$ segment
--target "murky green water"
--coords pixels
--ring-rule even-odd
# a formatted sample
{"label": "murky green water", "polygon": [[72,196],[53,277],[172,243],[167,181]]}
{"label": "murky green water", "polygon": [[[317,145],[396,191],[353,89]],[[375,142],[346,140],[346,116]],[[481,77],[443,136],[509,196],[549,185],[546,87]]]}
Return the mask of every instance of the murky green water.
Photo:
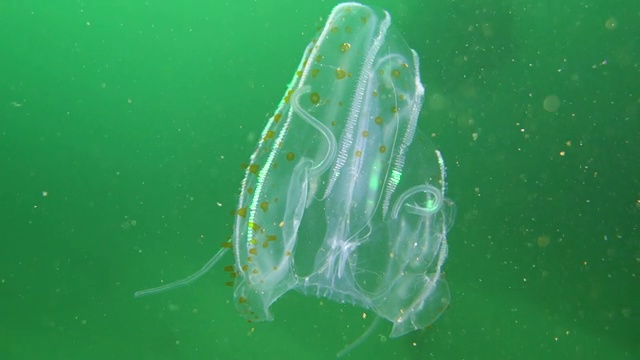
{"label": "murky green water", "polygon": [[[0,4],[0,230],[0,359],[327,359],[363,332],[373,320],[373,314],[354,307],[295,293],[286,295],[273,306],[274,323],[248,323],[237,314],[223,267],[233,263],[231,255],[197,284],[162,295],[134,300],[133,291],[180,278],[198,269],[230,235],[243,169],[264,126],[283,94],[307,43],[337,2],[257,1],[201,2],[108,1],[96,2],[6,1]],[[451,289],[451,305],[432,327],[396,339],[387,339],[391,327],[386,323],[348,357],[356,359],[639,359],[640,192],[638,159],[640,142],[640,5],[635,1],[468,1],[379,1],[370,3],[387,9],[409,44],[420,54],[421,74],[427,92],[419,126],[443,152],[448,164],[449,195],[457,205],[456,223],[449,234],[449,257],[444,270]]]}

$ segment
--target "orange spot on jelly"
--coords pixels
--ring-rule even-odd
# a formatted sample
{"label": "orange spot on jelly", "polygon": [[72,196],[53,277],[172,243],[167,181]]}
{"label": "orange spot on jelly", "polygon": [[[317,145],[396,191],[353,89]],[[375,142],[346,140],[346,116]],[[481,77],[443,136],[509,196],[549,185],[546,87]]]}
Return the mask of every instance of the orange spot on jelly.
{"label": "orange spot on jelly", "polygon": [[291,89],[287,91],[287,95],[284,98],[284,102],[287,103],[289,102],[290,98],[293,93],[293,89],[292,91]]}
{"label": "orange spot on jelly", "polygon": [[312,104],[317,105],[320,101],[320,95],[317,93],[315,92],[310,95],[310,100]]}
{"label": "orange spot on jelly", "polygon": [[261,226],[255,223],[256,222],[248,222],[248,224],[249,228],[250,228],[255,231],[258,231],[261,227]]}
{"label": "orange spot on jelly", "polygon": [[268,130],[263,139],[266,140],[271,139],[275,136],[275,132],[271,130]]}

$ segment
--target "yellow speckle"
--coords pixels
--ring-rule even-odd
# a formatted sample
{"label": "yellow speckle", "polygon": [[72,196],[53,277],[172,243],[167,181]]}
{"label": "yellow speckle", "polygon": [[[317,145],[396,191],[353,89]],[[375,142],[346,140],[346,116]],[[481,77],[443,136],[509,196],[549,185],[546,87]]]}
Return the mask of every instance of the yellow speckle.
{"label": "yellow speckle", "polygon": [[250,165],[249,166],[249,171],[255,175],[257,175],[257,174],[259,170],[259,165],[257,164],[252,164]]}
{"label": "yellow speckle", "polygon": [[311,74],[312,78],[316,78],[317,74],[318,75],[320,71],[319,69],[313,69],[311,72]]}
{"label": "yellow speckle", "polygon": [[269,202],[265,202],[267,201],[260,203],[260,207],[265,213],[268,209],[269,207]]}
{"label": "yellow speckle", "polygon": [[383,122],[383,118],[381,116],[377,116],[375,119],[375,123],[379,125],[381,125]]}
{"label": "yellow speckle", "polygon": [[356,150],[355,155],[357,157],[361,157],[362,153],[362,151],[360,150]]}
{"label": "yellow speckle", "polygon": [[379,148],[380,153],[385,153],[387,149],[386,146],[382,145]]}
{"label": "yellow speckle", "polygon": [[343,69],[339,68],[337,68],[336,71],[336,78],[339,80],[344,79],[346,77],[347,73]]}
{"label": "yellow speckle", "polygon": [[340,45],[340,51],[343,53],[345,53],[350,50],[351,45],[349,44],[351,43],[344,43]]}
{"label": "yellow speckle", "polygon": [[362,131],[362,136],[365,137],[365,138],[369,136],[369,132],[367,130],[363,130],[365,131]]}

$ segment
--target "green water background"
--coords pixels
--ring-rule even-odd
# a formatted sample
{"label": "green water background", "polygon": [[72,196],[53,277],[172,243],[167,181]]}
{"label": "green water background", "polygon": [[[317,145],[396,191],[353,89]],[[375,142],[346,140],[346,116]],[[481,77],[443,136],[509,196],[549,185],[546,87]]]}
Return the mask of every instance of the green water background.
{"label": "green water background", "polygon": [[[333,1],[1,1],[0,15],[0,359],[328,359],[367,328],[374,315],[354,307],[293,293],[274,304],[274,322],[251,324],[236,314],[222,267],[233,263],[230,255],[199,283],[167,294],[135,300],[132,292],[178,278],[197,270],[229,237],[243,168],[268,117],[281,98],[307,43],[337,2]],[[398,339],[388,339],[389,325],[381,326],[349,359],[640,359],[640,166],[640,1],[540,1],[377,1],[369,3],[387,9],[409,44],[420,54],[422,78],[427,90],[420,126],[442,151],[448,165],[449,195],[457,204],[457,217],[449,237],[450,251],[445,268],[452,294],[451,306],[433,326]]]}

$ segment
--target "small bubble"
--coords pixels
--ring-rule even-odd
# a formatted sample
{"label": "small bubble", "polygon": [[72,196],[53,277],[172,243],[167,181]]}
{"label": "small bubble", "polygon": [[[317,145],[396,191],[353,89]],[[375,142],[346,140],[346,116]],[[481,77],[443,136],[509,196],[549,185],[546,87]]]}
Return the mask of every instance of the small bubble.
{"label": "small bubble", "polygon": [[616,19],[612,17],[609,17],[605,22],[605,28],[608,30],[614,30],[617,28],[618,24]]}
{"label": "small bubble", "polygon": [[544,109],[549,112],[555,112],[559,109],[561,102],[558,96],[554,95],[550,95],[544,98],[543,105]]}

